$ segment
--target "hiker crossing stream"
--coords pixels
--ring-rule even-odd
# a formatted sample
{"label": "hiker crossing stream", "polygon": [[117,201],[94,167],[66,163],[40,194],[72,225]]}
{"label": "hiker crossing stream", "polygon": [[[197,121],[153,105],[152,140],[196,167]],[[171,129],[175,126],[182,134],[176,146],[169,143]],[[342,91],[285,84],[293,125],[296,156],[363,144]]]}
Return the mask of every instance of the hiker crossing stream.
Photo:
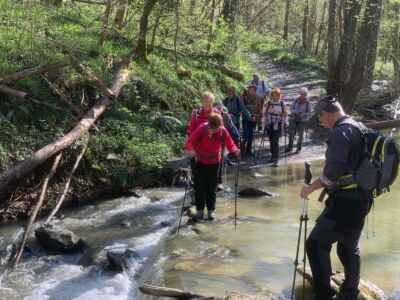
{"label": "hiker crossing stream", "polygon": [[[138,284],[143,283],[174,287],[206,295],[223,296],[228,289],[250,293],[271,293],[289,298],[300,210],[299,188],[304,179],[304,164],[300,163],[274,168],[245,169],[240,173],[239,190],[248,187],[257,187],[265,189],[272,193],[273,197],[238,198],[238,218],[236,231],[234,227],[234,168],[228,172],[227,193],[219,192],[217,202],[217,221],[182,226],[179,236],[175,231],[184,189],[168,188],[146,190],[144,196],[138,199],[131,197],[120,198],[64,212],[55,222],[75,232],[85,240],[88,250],[78,254],[53,254],[42,250],[32,236],[29,240],[29,248],[15,272],[6,277],[4,271],[5,265],[1,266],[0,289],[0,299],[153,299],[138,292]],[[400,299],[400,260],[398,230],[400,226],[398,196],[400,184],[396,183],[391,191],[378,199],[365,227],[361,241],[363,266],[362,277],[378,285],[393,299]],[[101,263],[106,251],[127,248],[135,253],[124,272],[105,271]],[[0,227],[0,249],[10,245],[22,231],[21,223]],[[310,225],[323,208],[314,195],[309,204]],[[313,173],[318,174],[322,167],[322,162],[312,162]],[[8,246],[1,256],[3,264],[10,250]],[[334,266],[341,267],[336,257],[332,255]]]}

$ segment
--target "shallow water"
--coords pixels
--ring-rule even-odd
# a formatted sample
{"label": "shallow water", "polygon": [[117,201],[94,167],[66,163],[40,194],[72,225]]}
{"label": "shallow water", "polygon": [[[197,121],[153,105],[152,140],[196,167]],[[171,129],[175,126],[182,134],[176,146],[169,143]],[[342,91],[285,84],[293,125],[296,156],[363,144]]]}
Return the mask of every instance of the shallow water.
{"label": "shallow water", "polygon": [[[158,254],[162,267],[144,279],[155,282],[161,285],[176,287],[202,294],[223,296],[226,290],[238,290],[246,292],[270,292],[289,298],[291,289],[298,232],[301,201],[298,195],[303,179],[303,163],[292,166],[249,170],[241,174],[239,185],[242,188],[256,185],[277,195],[271,198],[248,199],[238,198],[238,214],[239,218],[236,230],[233,221],[234,205],[233,194],[228,194],[229,199],[224,200],[223,193],[218,200],[217,214],[218,220],[214,223],[205,222],[195,226],[200,233],[196,235],[190,227],[185,228],[181,236],[167,239],[162,251]],[[398,230],[400,223],[400,203],[399,199],[400,183],[397,182],[391,192],[378,198],[365,226],[361,240],[362,262],[362,278],[375,283],[393,298],[400,299],[400,242]],[[311,194],[308,212],[309,218],[308,233],[312,227],[316,218],[323,209],[323,205],[317,201],[319,194]],[[331,255],[334,269],[343,270],[334,248]],[[312,170],[317,175],[322,168],[322,163],[313,163]],[[172,251],[179,249],[179,258],[167,259]],[[298,275],[297,286],[301,286],[301,281]],[[254,183],[255,175],[258,183]]]}
{"label": "shallow water", "polygon": [[[271,292],[289,298],[293,274],[293,263],[296,249],[301,201],[298,194],[304,175],[304,164],[297,165],[251,169],[242,172],[239,181],[239,189],[251,186],[260,187],[273,193],[275,197],[249,198],[238,198],[238,215],[237,228],[234,227],[234,174],[228,174],[227,185],[229,190],[225,195],[222,191],[217,196],[217,222],[202,222],[194,226],[183,226],[180,235],[170,235],[170,228],[161,226],[160,222],[178,218],[183,193],[182,189],[156,189],[147,191],[142,199],[120,198],[69,211],[64,211],[65,217],[57,222],[85,238],[90,247],[90,255],[51,255],[43,251],[32,239],[30,245],[33,254],[23,259],[16,272],[5,278],[4,273],[5,267],[0,267],[0,299],[147,299],[137,291],[138,283],[156,284],[188,290],[203,294],[223,295],[228,290],[238,290],[246,292]],[[398,231],[400,227],[400,184],[398,180],[391,192],[376,199],[374,211],[370,214],[361,239],[362,255],[362,277],[377,284],[392,298],[400,299],[400,243]],[[129,248],[140,254],[141,262],[128,272],[119,274],[103,271],[98,265],[85,267],[91,260],[104,256],[105,250],[114,248]],[[21,224],[0,227],[0,249],[12,243],[21,232]],[[323,207],[317,200],[318,194],[313,194],[309,203],[309,232]],[[333,249],[332,254],[334,268],[341,270],[341,266]],[[312,170],[317,175],[322,167],[322,163],[313,163]],[[121,228],[122,220],[130,220],[132,228]],[[297,286],[302,285],[299,276]]]}

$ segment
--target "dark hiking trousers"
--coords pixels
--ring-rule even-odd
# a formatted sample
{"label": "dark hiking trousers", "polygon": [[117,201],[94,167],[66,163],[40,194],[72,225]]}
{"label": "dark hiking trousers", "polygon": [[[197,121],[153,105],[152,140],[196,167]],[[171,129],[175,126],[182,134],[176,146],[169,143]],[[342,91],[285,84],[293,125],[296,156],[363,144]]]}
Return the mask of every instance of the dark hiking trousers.
{"label": "dark hiking trousers", "polygon": [[243,140],[245,144],[245,150],[247,153],[251,152],[254,134],[254,131],[257,123],[247,119],[244,119],[243,122]]}
{"label": "dark hiking trousers", "polygon": [[301,150],[304,136],[305,129],[307,125],[308,121],[300,121],[290,120],[288,133],[289,131],[289,141],[288,146],[291,150],[293,148],[294,140],[296,134],[298,134],[297,147],[298,150]]}
{"label": "dark hiking trousers", "polygon": [[219,163],[213,164],[204,164],[197,162],[194,171],[195,175],[194,179],[195,181],[195,195],[196,211],[203,210],[206,206],[208,210],[215,210],[216,195],[217,179],[218,175]]}
{"label": "dark hiking trousers", "polygon": [[354,189],[346,191],[340,190],[333,193],[326,202],[326,207],[316,221],[316,224],[309,236],[306,243],[306,250],[313,276],[314,284],[314,292],[317,298],[323,300],[332,298],[333,292],[330,286],[330,278],[332,271],[330,256],[330,252],[333,244],[337,241],[337,253],[340,260],[344,267],[345,278],[341,290],[358,291],[358,286],[360,279],[360,256],[359,241],[365,218],[371,208],[372,200]]}
{"label": "dark hiking trousers", "polygon": [[[270,142],[270,148],[272,159],[278,159],[279,157],[279,139],[281,135],[281,131],[280,129],[276,130],[273,129],[272,126],[271,124],[267,130],[268,137]],[[280,125],[279,128],[281,127]]]}

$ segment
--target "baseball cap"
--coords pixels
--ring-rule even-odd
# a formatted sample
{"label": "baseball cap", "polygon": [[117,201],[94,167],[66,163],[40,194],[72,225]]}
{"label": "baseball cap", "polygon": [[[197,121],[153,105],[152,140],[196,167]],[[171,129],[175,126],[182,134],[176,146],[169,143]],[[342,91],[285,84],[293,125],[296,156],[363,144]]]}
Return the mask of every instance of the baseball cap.
{"label": "baseball cap", "polygon": [[320,112],[325,110],[329,105],[333,105],[335,104],[337,100],[332,95],[328,95],[319,100],[316,104],[314,108],[314,112],[317,116]]}

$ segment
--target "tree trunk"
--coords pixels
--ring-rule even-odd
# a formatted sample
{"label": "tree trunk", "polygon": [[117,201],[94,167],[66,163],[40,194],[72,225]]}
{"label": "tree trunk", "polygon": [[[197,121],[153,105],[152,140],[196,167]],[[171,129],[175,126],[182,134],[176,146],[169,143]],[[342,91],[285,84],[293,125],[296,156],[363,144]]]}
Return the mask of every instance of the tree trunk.
{"label": "tree trunk", "polygon": [[213,39],[213,31],[214,25],[215,7],[215,0],[212,0],[212,5],[210,14],[209,19],[210,24],[209,25],[209,34],[207,48],[207,53],[209,53],[210,52]]}
{"label": "tree trunk", "polygon": [[354,40],[356,34],[357,22],[361,9],[362,5],[362,1],[356,0],[352,0],[346,10],[344,21],[344,32],[347,34],[343,34],[336,62],[335,67],[334,77],[331,79],[332,83],[333,93],[338,95],[342,95],[343,90],[348,79],[350,75],[352,63],[352,47]]}
{"label": "tree trunk", "polygon": [[382,0],[368,0],[365,10],[363,22],[362,22],[357,39],[357,44],[356,55],[350,78],[343,93],[343,96],[339,99],[346,113],[351,114],[359,92],[362,86],[365,76],[365,71],[368,53],[373,42],[373,36],[375,36],[375,31],[379,31],[381,12]]}
{"label": "tree trunk", "polygon": [[378,40],[379,28],[379,23],[378,25],[372,28],[371,35],[371,43],[369,47],[368,52],[366,64],[365,75],[364,81],[361,88],[368,92],[372,90],[371,89],[373,78],[375,66],[377,51]]}
{"label": "tree trunk", "polygon": [[148,49],[148,53],[152,52],[154,50],[155,42],[157,31],[159,26],[162,13],[164,9],[164,4],[167,2],[162,2],[161,8],[160,9],[157,15],[154,26],[153,27],[152,36],[150,46]]}
{"label": "tree trunk", "polygon": [[196,0],[191,0],[189,9],[189,13],[190,15],[194,15],[196,4]]}
{"label": "tree trunk", "polygon": [[104,42],[105,41],[108,29],[108,25],[111,12],[112,4],[112,0],[107,0],[107,3],[103,18],[103,23],[99,38],[98,44],[99,46],[103,46]]}
{"label": "tree trunk", "polygon": [[329,0],[328,28],[327,38],[328,60],[328,76],[327,87],[326,89],[328,94],[335,94],[333,88],[333,81],[335,77],[335,32],[336,10],[336,0]]}
{"label": "tree trunk", "polygon": [[[87,133],[88,131],[98,118],[113,101],[106,96],[103,96],[85,115],[71,131],[56,141],[45,146],[22,161],[19,162],[7,170],[0,174],[0,191],[6,187],[12,180],[18,179],[42,163],[50,157],[70,146],[77,140]],[[116,75],[111,90],[117,98],[129,75],[129,69],[130,63],[135,51],[131,51],[123,58]]]}
{"label": "tree trunk", "polygon": [[283,39],[286,40],[288,40],[288,35],[289,19],[291,3],[291,0],[286,0],[285,16],[284,29]]}
{"label": "tree trunk", "polygon": [[320,24],[318,32],[316,45],[315,50],[315,56],[318,56],[319,49],[322,33],[322,29],[323,31],[325,21],[325,17],[327,2],[329,0],[325,0],[323,7]]}
{"label": "tree trunk", "polygon": [[305,0],[304,13],[302,25],[302,47],[304,52],[307,53],[309,48],[308,41],[308,32],[309,14],[309,1],[307,0]]}
{"label": "tree trunk", "polygon": [[117,10],[116,12],[114,21],[117,27],[118,28],[122,28],[126,10],[127,4],[127,0],[118,0],[117,3]]}
{"label": "tree trunk", "polygon": [[175,62],[175,66],[177,69],[178,65],[178,61],[177,46],[177,42],[179,30],[179,14],[180,0],[177,0],[175,11],[175,22],[176,24],[175,29],[174,40]]}
{"label": "tree trunk", "polygon": [[136,51],[136,57],[137,59],[142,61],[147,62],[147,44],[146,40],[148,28],[148,19],[150,14],[158,0],[148,0],[145,5],[143,11],[140,21],[140,29],[137,46]]}
{"label": "tree trunk", "polygon": [[221,15],[225,20],[227,22],[232,25],[234,24],[236,17],[236,13],[238,5],[238,0],[224,0],[224,4],[222,10]]}
{"label": "tree trunk", "polygon": [[309,12],[308,27],[308,34],[307,38],[308,52],[312,52],[311,51],[313,48],[314,40],[316,31],[317,15],[317,0],[312,0],[311,11]]}
{"label": "tree trunk", "polygon": [[45,178],[43,182],[41,192],[38,199],[34,209],[30,216],[23,235],[21,243],[18,248],[18,250],[10,266],[10,271],[14,271],[19,261],[24,249],[27,239],[37,215],[43,203],[48,184],[52,178],[56,170],[62,155],[61,151],[55,158],[52,167],[50,171]]}
{"label": "tree trunk", "polygon": [[63,0],[54,0],[54,6],[58,8],[60,8],[62,6]]}

